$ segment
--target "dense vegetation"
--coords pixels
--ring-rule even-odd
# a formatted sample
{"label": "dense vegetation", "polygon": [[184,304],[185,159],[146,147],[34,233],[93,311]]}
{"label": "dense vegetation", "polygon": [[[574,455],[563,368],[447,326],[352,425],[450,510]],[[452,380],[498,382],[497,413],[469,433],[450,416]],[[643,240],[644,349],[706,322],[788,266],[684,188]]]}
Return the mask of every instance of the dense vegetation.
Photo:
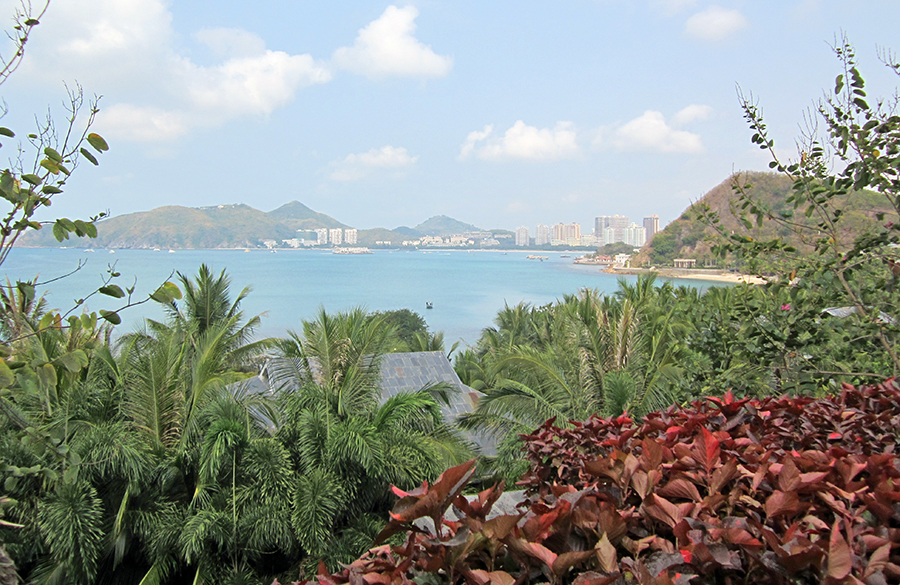
{"label": "dense vegetation", "polygon": [[[831,399],[794,398],[736,399],[730,394],[647,415],[641,425],[626,416],[590,419],[570,429],[554,426],[552,419],[524,438],[529,469],[520,484],[527,489],[511,512],[490,515],[504,488],[498,484],[468,498],[461,495],[473,473],[472,462],[448,470],[434,485],[402,493],[380,540],[402,532],[395,545],[378,546],[337,574],[319,574],[314,580],[321,585],[353,583],[441,583],[479,585],[531,582],[572,583],[576,585],[718,583],[886,583],[900,580],[900,564],[896,481],[900,478],[896,448],[900,406],[900,389],[894,381],[877,386],[846,387]],[[455,515],[444,517],[452,504]]]}
{"label": "dense vegetation", "polygon": [[[471,446],[440,415],[444,386],[428,387],[384,398],[379,387],[379,358],[391,350],[444,350],[442,340],[409,311],[320,313],[283,339],[253,340],[258,319],[239,308],[249,288],[232,297],[228,277],[201,266],[197,275],[179,274],[142,301],[117,285],[114,268],[97,293],[120,305],[94,314],[47,307],[29,280],[0,286],[0,580],[15,582],[10,558],[28,583],[255,583],[317,572],[319,583],[460,583],[509,585],[545,579],[551,583],[824,582],[885,583],[900,577],[896,441],[900,402],[896,279],[900,276],[900,119],[889,104],[869,105],[852,47],[836,46],[844,71],[819,109],[827,137],[809,141],[798,163],[771,163],[787,180],[781,201],[767,201],[752,186],[767,175],[733,179],[736,230],[717,208],[699,206],[695,211],[713,236],[709,251],[773,276],[767,285],[695,290],[641,278],[607,297],[586,289],[550,305],[505,307],[475,346],[456,355],[456,371],[483,396],[460,426],[495,437],[499,454],[485,460],[478,477],[521,477],[528,496],[519,513],[486,519],[502,488],[489,488],[469,500],[459,497],[476,472]],[[108,144],[89,130],[96,106],[79,128],[80,95],[72,94],[68,137],[60,145],[50,130],[34,135],[35,167],[0,171],[0,194],[11,206],[0,231],[0,264],[21,234],[43,227],[30,218],[60,192],[79,157],[94,164]],[[112,340],[120,310],[149,300],[165,305],[166,318]],[[96,235],[95,220],[52,222],[55,239]],[[755,103],[743,102],[756,145],[775,153]],[[875,218],[852,213],[847,200],[860,192],[872,202]],[[16,36],[23,47],[37,19],[23,13]],[[250,384],[266,355],[282,358],[264,369],[262,390]],[[435,533],[407,532],[413,520],[429,517]],[[399,499],[386,529],[392,484]],[[459,508],[459,521],[443,520],[450,503]],[[374,541],[394,539],[355,561]]]}

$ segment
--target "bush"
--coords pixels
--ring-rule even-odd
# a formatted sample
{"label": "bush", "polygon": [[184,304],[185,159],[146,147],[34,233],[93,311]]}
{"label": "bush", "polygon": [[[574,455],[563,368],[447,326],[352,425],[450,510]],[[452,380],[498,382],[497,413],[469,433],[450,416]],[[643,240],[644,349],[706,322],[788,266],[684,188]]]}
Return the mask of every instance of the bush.
{"label": "bush", "polygon": [[[400,496],[381,539],[406,530],[404,544],[375,548],[339,573],[315,577],[323,585],[350,583],[452,583],[509,585],[531,581],[600,585],[611,583],[886,583],[900,580],[900,504],[900,461],[895,453],[900,419],[900,386],[892,380],[878,386],[844,387],[840,395],[825,399],[799,398],[734,399],[730,394],[648,415],[640,425],[625,416],[612,419],[592,418],[571,428],[558,428],[551,419],[526,439],[526,456],[533,466],[520,483],[528,490],[516,513],[487,518],[503,487],[497,485],[468,500],[460,494],[474,471],[473,462],[447,470],[435,484],[407,493],[395,490]],[[412,521],[431,517],[439,529],[436,534],[413,526]],[[443,515],[452,502],[460,520],[448,520]]]}

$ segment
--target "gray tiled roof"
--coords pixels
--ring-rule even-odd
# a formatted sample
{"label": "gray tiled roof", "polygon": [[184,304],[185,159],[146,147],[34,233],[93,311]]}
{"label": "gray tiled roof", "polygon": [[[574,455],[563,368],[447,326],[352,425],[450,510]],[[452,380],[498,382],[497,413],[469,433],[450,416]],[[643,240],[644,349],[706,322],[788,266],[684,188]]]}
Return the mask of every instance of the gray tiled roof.
{"label": "gray tiled roof", "polygon": [[450,385],[449,405],[442,405],[442,411],[446,420],[451,421],[463,413],[472,412],[478,397],[476,391],[462,383],[446,356],[440,351],[432,352],[414,352],[385,354],[380,361],[380,385],[382,392],[382,401],[402,391],[414,391],[442,382]]}

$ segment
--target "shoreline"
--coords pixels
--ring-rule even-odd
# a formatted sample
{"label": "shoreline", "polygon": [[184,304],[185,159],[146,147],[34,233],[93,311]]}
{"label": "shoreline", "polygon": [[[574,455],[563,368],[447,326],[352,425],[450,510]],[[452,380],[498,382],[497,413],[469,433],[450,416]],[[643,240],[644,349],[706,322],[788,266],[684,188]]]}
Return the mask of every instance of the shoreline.
{"label": "shoreline", "polygon": [[766,280],[757,276],[745,274],[724,272],[720,270],[715,270],[707,272],[696,269],[683,269],[667,268],[655,270],[636,268],[610,268],[603,271],[610,274],[637,275],[654,273],[661,278],[670,278],[739,284],[743,283],[756,285],[765,284]]}

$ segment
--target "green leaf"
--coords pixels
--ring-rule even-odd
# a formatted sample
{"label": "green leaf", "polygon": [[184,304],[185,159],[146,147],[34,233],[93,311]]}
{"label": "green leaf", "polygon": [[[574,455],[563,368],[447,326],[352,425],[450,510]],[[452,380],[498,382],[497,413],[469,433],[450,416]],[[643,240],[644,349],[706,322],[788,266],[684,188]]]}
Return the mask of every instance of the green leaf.
{"label": "green leaf", "polygon": [[167,281],[160,286],[155,292],[150,295],[150,298],[155,301],[164,304],[169,304],[174,300],[182,298],[181,291],[174,283]]}
{"label": "green leaf", "polygon": [[58,163],[62,163],[62,157],[59,152],[54,149],[50,147],[45,147],[44,153],[48,158],[54,162]]}
{"label": "green leaf", "polygon": [[121,319],[119,315],[114,311],[101,310],[100,311],[101,318],[115,325],[119,325],[121,323]]}
{"label": "green leaf", "polygon": [[31,283],[23,282],[17,282],[16,284],[17,288],[22,296],[30,303],[34,299],[35,291],[34,287]]}
{"label": "green leaf", "polygon": [[125,295],[124,291],[118,285],[112,284],[100,288],[99,291],[102,294],[116,298],[123,298]]}
{"label": "green leaf", "polygon": [[100,153],[107,151],[109,147],[106,141],[99,135],[95,133],[91,133],[86,137],[89,144]]}
{"label": "green leaf", "polygon": [[43,181],[39,176],[32,174],[24,174],[21,178],[27,182],[33,185],[38,185]]}
{"label": "green leaf", "polygon": [[13,137],[15,137],[15,133],[11,130],[5,127],[0,127],[0,135],[12,138]]}
{"label": "green leaf", "polygon": [[58,242],[62,242],[64,239],[69,239],[69,234],[65,227],[58,221],[54,223],[52,230],[53,235]]}
{"label": "green leaf", "polygon": [[15,377],[12,371],[8,366],[4,360],[0,360],[0,388],[7,388],[11,386],[15,381]]}
{"label": "green leaf", "polygon": [[844,77],[841,73],[841,75],[836,76],[834,94],[840,94],[844,86]]}
{"label": "green leaf", "polygon": [[59,363],[63,367],[70,372],[77,373],[87,366],[89,362],[87,354],[82,350],[75,350],[61,356],[54,361]]}
{"label": "green leaf", "polygon": [[41,166],[50,172],[54,174],[58,174],[62,169],[60,164],[56,162],[49,159],[44,159],[40,161],[40,166]]}
{"label": "green leaf", "polygon": [[39,20],[31,18],[25,20],[23,24],[26,26],[32,27],[37,25],[40,24]]}
{"label": "green leaf", "polygon": [[92,153],[86,149],[82,147],[79,152],[88,160],[94,165],[97,166],[99,163]]}
{"label": "green leaf", "polygon": [[862,109],[866,110],[870,109],[867,103],[864,99],[858,97],[853,100],[853,103],[857,106]]}
{"label": "green leaf", "polygon": [[55,194],[62,193],[62,190],[52,185],[46,185],[40,190],[44,194],[51,195]]}

